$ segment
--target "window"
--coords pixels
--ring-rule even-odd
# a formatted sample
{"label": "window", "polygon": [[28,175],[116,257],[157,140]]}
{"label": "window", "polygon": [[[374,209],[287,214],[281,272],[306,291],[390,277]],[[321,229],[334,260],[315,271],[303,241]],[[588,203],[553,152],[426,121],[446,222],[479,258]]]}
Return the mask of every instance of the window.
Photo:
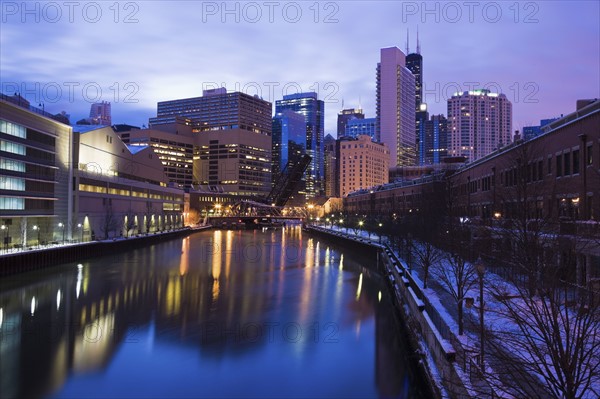
{"label": "window", "polygon": [[0,209],[9,210],[23,210],[24,208],[24,200],[23,198],[1,197],[0,198]]}
{"label": "window", "polygon": [[562,155],[557,155],[556,158],[556,177],[561,177],[562,175]]}
{"label": "window", "polygon": [[21,178],[17,178],[4,176],[0,176],[0,190],[5,190],[24,191],[25,189],[25,180]]}
{"label": "window", "polygon": [[586,164],[588,165],[592,165],[593,163],[593,145],[588,145],[587,147],[586,160]]}
{"label": "window", "polygon": [[25,167],[25,163],[18,161],[4,158],[0,158],[0,169],[2,169],[20,172],[25,172],[26,168]]}
{"label": "window", "polygon": [[22,155],[26,155],[26,149],[24,145],[19,144],[11,142],[0,140],[0,151],[4,151],[16,154]]}
{"label": "window", "polygon": [[579,150],[574,150],[572,154],[573,162],[573,174],[578,174],[580,169],[579,161]]}
{"label": "window", "polygon": [[26,135],[26,127],[2,120],[0,120],[0,132],[10,135],[22,138],[27,138]]}
{"label": "window", "polygon": [[548,156],[547,165],[547,172],[548,174],[552,174],[552,160],[551,155],[549,158]]}
{"label": "window", "polygon": [[565,153],[564,155],[563,153],[564,161],[564,175],[570,175],[571,173],[571,153]]}

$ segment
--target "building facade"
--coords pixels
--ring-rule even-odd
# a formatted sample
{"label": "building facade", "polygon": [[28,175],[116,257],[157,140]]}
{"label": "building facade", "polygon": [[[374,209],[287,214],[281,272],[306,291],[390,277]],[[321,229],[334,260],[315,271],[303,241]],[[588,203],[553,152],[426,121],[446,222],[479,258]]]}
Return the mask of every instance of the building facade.
{"label": "building facade", "polygon": [[110,126],[100,128],[80,126],[74,135],[73,152],[74,183],[77,190],[73,200],[73,235],[78,240],[84,241],[136,235],[168,230],[183,226],[183,214],[185,206],[185,194],[183,190],[169,186],[169,180],[164,171],[163,165],[152,146],[128,146],[122,142],[119,136]]}
{"label": "building facade", "polygon": [[415,104],[415,97],[416,87],[414,75],[406,68],[405,55],[402,51],[395,47],[381,49],[381,59],[377,66],[376,83],[377,93],[376,97],[377,141],[387,144],[390,154],[390,166],[410,166],[416,163]]}
{"label": "building facade", "polygon": [[462,93],[455,93],[448,101],[448,127],[450,136],[448,152],[450,156],[465,156],[468,161],[472,162],[493,152],[512,142],[512,104],[504,94],[493,93],[488,90],[482,90],[466,91]]}
{"label": "building facade", "polygon": [[389,150],[385,144],[373,142],[370,136],[362,135],[355,139],[347,138],[338,139],[337,148],[338,158],[339,192],[341,197],[347,196],[350,192],[383,184],[388,183],[389,155]]}
{"label": "building facade", "polygon": [[205,131],[197,134],[195,138],[197,150],[194,156],[194,181],[196,186],[205,190],[244,196],[266,196],[271,189],[271,136],[242,129]]}
{"label": "building facade", "polygon": [[418,154],[419,154],[419,165],[429,165],[440,164],[448,155],[448,125],[447,120],[444,115],[432,115],[428,118],[428,114],[423,118],[418,125],[419,129]]}
{"label": "building facade", "polygon": [[336,140],[329,134],[325,136],[324,143],[324,155],[325,177],[325,197],[339,197],[339,175],[337,172],[337,157]]}
{"label": "building facade", "polygon": [[[202,97],[159,102],[157,108],[157,117],[149,119],[152,129],[165,131],[180,136],[187,136],[187,126],[191,127],[194,150],[192,175],[194,188],[236,195],[254,195],[263,196],[269,193],[271,185],[272,120],[271,115],[272,104],[258,97],[239,92],[226,93],[225,88],[204,90]],[[184,151],[173,157],[175,165],[183,165],[183,170],[188,163],[189,147],[184,147]],[[187,140],[181,139],[172,139],[173,145],[186,144]],[[167,148],[160,148],[168,153],[174,152],[167,142]],[[181,175],[175,166],[174,173]],[[189,179],[189,172],[184,176]]]}
{"label": "building facade", "polygon": [[311,198],[318,196],[322,193],[324,187],[323,183],[324,177],[324,155],[323,151],[324,129],[324,102],[318,99],[317,94],[313,92],[285,95],[282,100],[276,100],[275,114],[281,113],[285,110],[290,110],[303,115],[306,125],[306,152],[312,159],[310,164],[305,174],[306,182],[306,197]]}
{"label": "building facade", "polygon": [[361,135],[369,135],[374,142],[376,139],[376,118],[364,118],[362,119],[353,119],[348,121],[346,125],[345,132],[344,136],[355,138]]}
{"label": "building facade", "polygon": [[[290,110],[286,110],[273,116],[272,139],[272,184],[274,184],[290,161],[292,166],[298,163],[302,156],[306,154],[306,124],[303,115]],[[306,194],[306,181],[304,175],[293,193],[291,200],[295,203],[305,204]]]}
{"label": "building facade", "polygon": [[339,112],[337,118],[337,137],[340,137],[346,134],[346,129],[348,122],[353,120],[360,119],[364,119],[364,114],[362,109],[358,108],[359,109],[344,109]]}
{"label": "building facade", "polygon": [[93,103],[90,108],[89,122],[93,125],[101,125],[108,126],[112,125],[111,108],[111,103],[104,101],[99,103]]}
{"label": "building facade", "polygon": [[73,135],[71,127],[54,120],[41,110],[33,110],[28,103],[21,106],[0,98],[0,244],[0,249],[8,249],[28,246],[71,238],[73,201],[71,156]]}
{"label": "building facade", "polygon": [[255,133],[271,135],[271,103],[258,97],[239,92],[228,93],[224,87],[218,89],[204,90],[202,97],[190,98],[159,102],[157,106],[157,116],[149,119],[150,126],[154,128],[158,125],[175,124],[178,118],[186,118],[193,122],[195,130],[199,132],[203,131],[237,129],[247,130]]}
{"label": "building facade", "polygon": [[[163,164],[164,170],[170,182],[182,189],[188,190],[192,188],[193,182],[193,164],[194,142],[191,126],[181,125],[172,132],[163,130],[153,129],[139,129],[133,128],[125,129],[121,128],[116,131],[125,144],[137,147],[142,147],[149,146],[153,148],[155,153]],[[159,127],[165,127],[170,125],[159,125]]]}

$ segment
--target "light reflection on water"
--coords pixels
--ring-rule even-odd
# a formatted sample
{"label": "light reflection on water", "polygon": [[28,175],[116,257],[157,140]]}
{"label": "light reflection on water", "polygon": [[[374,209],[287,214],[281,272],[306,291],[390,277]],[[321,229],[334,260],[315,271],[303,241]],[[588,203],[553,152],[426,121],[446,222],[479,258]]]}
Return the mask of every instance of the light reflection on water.
{"label": "light reflection on water", "polygon": [[79,267],[70,264],[31,274],[11,277],[0,284],[0,397],[238,397],[419,397],[402,342],[387,295],[380,299],[381,283],[372,269],[365,268],[369,260],[313,238],[303,237],[299,227],[261,231],[209,231],[122,254],[88,260]]}

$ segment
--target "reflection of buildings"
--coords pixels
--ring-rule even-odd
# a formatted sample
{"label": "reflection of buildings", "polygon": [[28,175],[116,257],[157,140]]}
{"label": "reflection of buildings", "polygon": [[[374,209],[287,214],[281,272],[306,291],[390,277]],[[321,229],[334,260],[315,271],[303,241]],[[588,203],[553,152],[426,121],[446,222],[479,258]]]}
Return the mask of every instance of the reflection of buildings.
{"label": "reflection of buildings", "polygon": [[324,138],[324,101],[317,98],[317,93],[311,92],[307,93],[301,93],[284,95],[282,100],[276,100],[276,114],[283,112],[285,110],[290,110],[303,115],[306,125],[306,153],[313,158],[305,174],[306,180],[306,194],[307,198],[312,198],[321,194],[323,190],[324,166],[323,142]]}
{"label": "reflection of buildings", "polygon": [[[291,166],[299,163],[302,156],[306,154],[306,132],[307,126],[303,115],[290,110],[286,110],[273,116],[272,143],[272,179],[274,184],[289,162],[292,162]],[[290,202],[298,204],[300,206],[304,206],[305,202],[305,178],[304,176],[293,194]]]}
{"label": "reflection of buildings", "polygon": [[[105,368],[113,356],[124,345],[148,345],[143,338],[150,334],[154,345],[159,345],[161,340],[200,349],[204,362],[257,350],[266,344],[282,344],[282,326],[289,322],[297,322],[308,332],[315,321],[343,323],[339,327],[353,329],[356,324],[366,326],[373,315],[368,310],[377,297],[378,282],[365,278],[362,283],[362,294],[356,295],[356,276],[349,280],[342,271],[339,256],[322,244],[303,239],[300,227],[264,232],[217,231],[198,234],[182,240],[172,240],[155,247],[132,251],[110,260],[118,265],[106,265],[106,258],[84,264],[80,267],[69,265],[51,273],[46,280],[9,290],[2,286],[0,302],[3,318],[0,327],[0,396],[4,398],[41,396],[62,386],[70,374],[95,371]],[[294,349],[304,353],[315,348],[314,336],[305,333],[299,342],[294,342]],[[359,264],[347,258],[342,269],[356,270]],[[268,324],[280,323],[271,339],[265,328]],[[349,308],[351,312],[349,319],[343,309]],[[289,295],[297,296],[297,300],[289,300]],[[289,349],[290,341],[283,341]]]}

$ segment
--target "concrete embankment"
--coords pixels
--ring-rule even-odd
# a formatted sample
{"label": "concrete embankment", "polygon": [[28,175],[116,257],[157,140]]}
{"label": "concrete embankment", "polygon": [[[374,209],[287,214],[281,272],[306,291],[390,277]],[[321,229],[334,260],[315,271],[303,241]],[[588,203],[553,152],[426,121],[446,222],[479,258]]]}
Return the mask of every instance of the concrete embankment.
{"label": "concrete embankment", "polygon": [[173,231],[126,238],[88,242],[69,245],[61,245],[48,248],[24,250],[0,256],[0,277],[54,266],[59,264],[78,261],[111,253],[122,252],[189,235],[195,232],[211,228],[210,225],[197,228],[187,228]]}

